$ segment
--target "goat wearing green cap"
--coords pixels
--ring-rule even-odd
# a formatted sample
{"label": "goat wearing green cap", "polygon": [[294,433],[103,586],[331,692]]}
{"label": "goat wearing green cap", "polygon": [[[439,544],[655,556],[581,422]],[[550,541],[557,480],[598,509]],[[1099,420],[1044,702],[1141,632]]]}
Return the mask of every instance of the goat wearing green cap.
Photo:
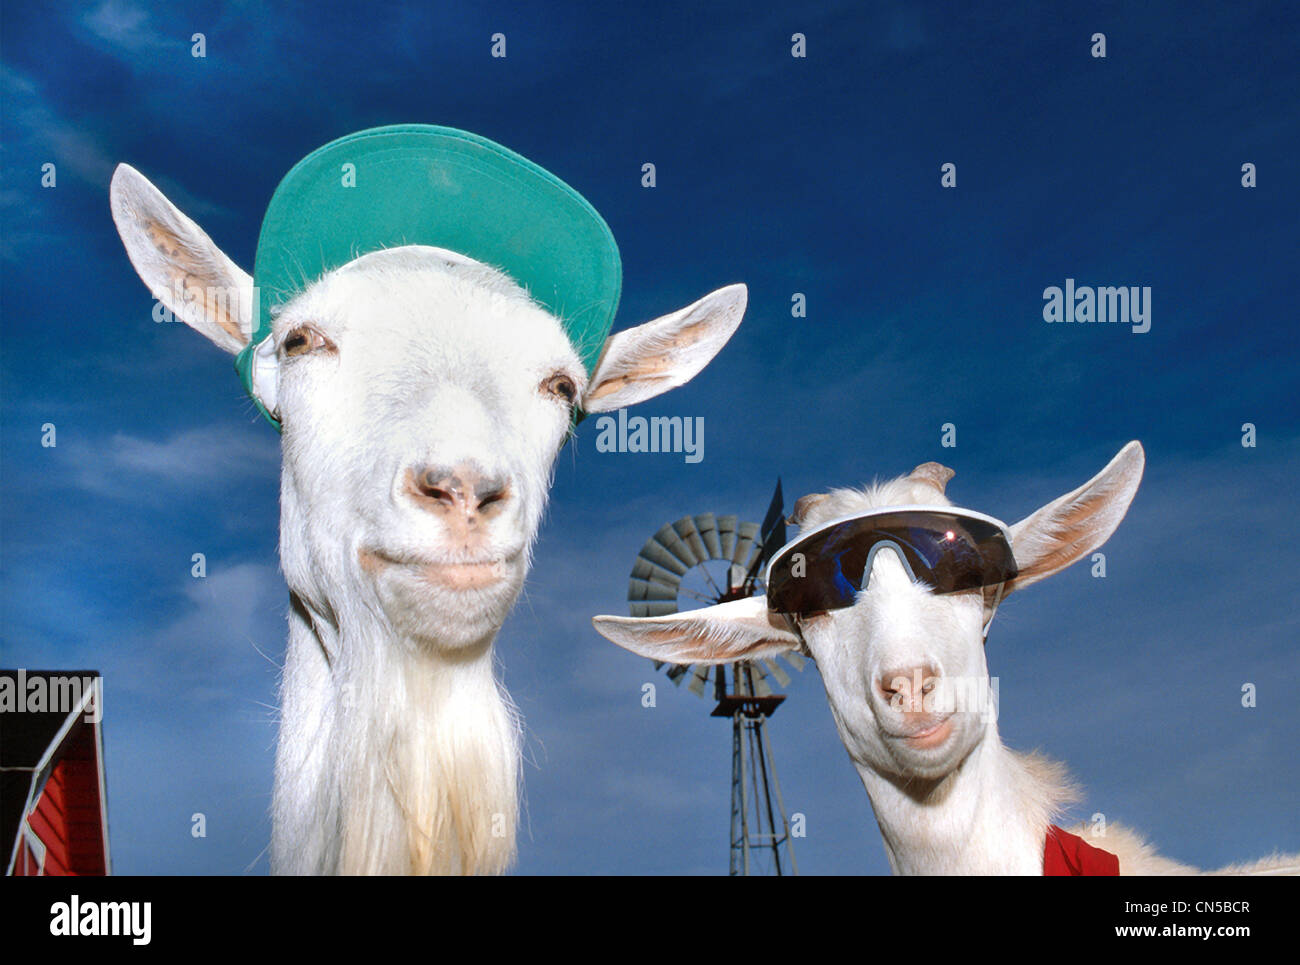
{"label": "goat wearing green cap", "polygon": [[[500,258],[490,237],[469,253],[441,236],[376,237],[373,224],[359,229],[350,260],[303,271],[296,291],[264,291],[139,173],[123,164],[112,179],[112,212],[128,254],[141,278],[173,313],[225,351],[249,359],[246,383],[261,407],[282,429],[280,553],[291,601],[273,798],[272,871],[276,873],[500,873],[514,860],[520,773],[519,717],[493,668],[493,642],[521,590],[555,462],[579,412],[616,411],[689,381],[720,350],[743,318],[747,289],[730,285],[677,312],[603,339],[614,310],[607,296],[595,324],[573,320],[592,307],[571,298],[566,265],[528,277],[526,268],[501,270],[522,258],[511,225],[501,225]],[[558,225],[571,216],[546,205],[570,204],[573,219],[588,217],[582,206],[544,196],[561,183],[489,141],[464,136],[474,164],[507,164],[510,176],[527,185],[542,222]],[[378,205],[410,166],[384,164],[383,137],[351,145],[357,192],[370,183]],[[429,191],[465,201],[455,150],[435,156],[421,172]],[[336,154],[305,188],[286,179],[276,197],[325,197]],[[294,263],[293,240],[264,228],[257,255]],[[594,287],[618,300],[617,249],[613,273]],[[515,221],[529,223],[530,210],[515,210]],[[299,221],[310,228],[314,211],[303,210]],[[362,211],[363,194],[347,202]]]}

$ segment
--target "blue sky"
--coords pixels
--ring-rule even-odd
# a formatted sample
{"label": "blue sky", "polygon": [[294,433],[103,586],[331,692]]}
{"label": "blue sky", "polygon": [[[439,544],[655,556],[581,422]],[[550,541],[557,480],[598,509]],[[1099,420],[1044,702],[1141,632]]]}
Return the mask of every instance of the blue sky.
{"label": "blue sky", "polygon": [[[953,500],[1012,521],[1089,478],[1130,438],[1146,445],[1148,472],[1127,519],[1107,546],[1107,579],[1078,566],[1009,600],[988,642],[1007,743],[1064,760],[1087,793],[1075,812],[1138,827],[1170,857],[1207,867],[1299,847],[1297,580],[1289,552],[1300,437],[1295,319],[1298,14],[1286,4],[1002,4],[981,12],[924,4],[633,4],[598,13],[575,6],[318,4],[108,2],[78,6],[9,2],[0,11],[2,350],[0,618],[4,666],[97,668],[104,673],[112,851],[118,873],[263,873],[286,593],[276,565],[278,439],[243,395],[228,358],[182,325],[158,324],[110,222],[107,187],[115,163],[133,163],[248,270],[265,202],[293,162],[333,137],[387,122],[460,126],[508,145],[576,186],[608,220],[623,252],[624,294],[616,328],[647,321],[730,281],[750,285],[750,310],[738,333],[704,374],[638,413],[705,417],[705,457],[597,452],[591,423],[563,453],[528,587],[497,642],[505,679],[527,720],[526,808],[518,873],[725,873],[730,735],[705,704],[593,632],[592,614],[625,612],[626,575],[643,540],[665,522],[707,510],[759,520],[778,473],[789,496],[899,474],[931,458],[954,467]],[[808,821],[796,853],[803,873],[885,873],[888,868],[866,797],[836,735],[814,665],[795,678],[770,728],[786,803]],[[1152,330],[1044,323],[1042,290],[1065,283],[1151,286]],[[660,683],[657,708],[640,707],[645,681]],[[1093,32],[1107,34],[1107,58],[1088,56]],[[793,32],[807,34],[807,59],[789,56]],[[808,318],[791,318],[791,293],[807,295]],[[942,163],[957,165],[957,188],[940,189]],[[507,59],[487,55],[496,31],[507,35]],[[941,424],[957,425],[957,448],[940,448]],[[640,187],[643,162],[657,164],[658,187]],[[207,579],[190,577],[193,553],[207,554]],[[207,815],[207,838],[190,837],[192,813]],[[1257,165],[1258,188],[1241,187],[1242,163]],[[189,56],[193,32],[206,34],[207,58]],[[1257,685],[1258,707],[1241,707],[1242,683]],[[39,185],[44,162],[57,164],[57,187]],[[57,425],[57,447],[39,445],[45,422]],[[1257,426],[1258,446],[1240,445],[1244,422]]]}

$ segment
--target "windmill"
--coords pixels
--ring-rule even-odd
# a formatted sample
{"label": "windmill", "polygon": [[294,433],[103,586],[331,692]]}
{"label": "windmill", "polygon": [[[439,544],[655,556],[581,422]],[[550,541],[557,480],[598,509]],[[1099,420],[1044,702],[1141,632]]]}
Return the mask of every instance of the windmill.
{"label": "windmill", "polygon": [[[698,696],[711,695],[717,702],[711,716],[732,720],[730,875],[798,874],[789,828],[766,728],[767,721],[786,697],[772,690],[771,679],[784,688],[791,678],[774,659],[708,666],[655,663],[678,687],[686,680],[688,689]],[[761,575],[765,564],[787,540],[780,479],[762,524],[740,522],[737,515],[697,514],[665,525],[648,540],[639,553],[631,573],[628,593],[632,617],[660,616],[678,612],[690,601],[711,605],[745,598],[763,590]],[[804,657],[791,651],[782,657],[797,670],[803,670]]]}

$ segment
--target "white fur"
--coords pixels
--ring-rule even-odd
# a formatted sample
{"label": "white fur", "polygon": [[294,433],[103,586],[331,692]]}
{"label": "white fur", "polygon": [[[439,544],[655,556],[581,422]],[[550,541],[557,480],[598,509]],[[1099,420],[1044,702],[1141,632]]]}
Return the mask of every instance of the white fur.
{"label": "white fur", "polygon": [[[457,253],[421,245],[366,254],[308,285],[277,313],[258,396],[283,421],[280,552],[291,601],[273,801],[272,870],[277,873],[496,873],[514,859],[520,760],[518,715],[494,673],[493,643],[522,586],[549,488],[554,459],[571,429],[571,408],[548,384],[567,376],[587,411],[630,405],[686,381],[704,367],[740,324],[747,298],[743,284],[723,288],[677,313],[610,337],[590,381],[563,326],[505,274]],[[121,165],[110,189],[113,215],[131,261],[156,297],[226,352],[238,352],[251,333],[252,281],[137,171]],[[302,331],[313,332],[313,351],[289,355],[285,340]],[[423,469],[439,486],[420,487]]]}
{"label": "white fur", "polygon": [[[1061,766],[1036,755],[1013,752],[1001,743],[995,714],[971,705],[948,716],[942,698],[954,700],[960,682],[986,695],[990,686],[981,629],[996,605],[992,588],[939,596],[909,576],[894,552],[877,553],[867,586],[850,607],[800,619],[796,635],[761,597],[671,616],[647,618],[595,617],[596,629],[615,643],[646,657],[680,663],[715,663],[761,657],[803,646],[816,659],[839,734],[870,797],[892,869],[899,874],[1042,874],[1046,829],[1077,794]],[[1011,527],[1013,549],[1021,573],[1004,588],[1009,593],[1061,570],[1106,542],[1126,513],[1142,475],[1145,454],[1133,441],[1095,478]],[[902,478],[859,490],[841,490],[803,497],[796,505],[797,521],[805,532],[825,521],[881,507],[911,504],[952,505],[942,490],[952,472],[929,462]],[[1161,857],[1130,831],[1110,823],[1101,839],[1084,826],[1073,831],[1119,857],[1121,874],[1193,874],[1196,870]],[[1300,856],[1273,856],[1250,865],[1235,866],[1216,873],[1280,874],[1300,872]],[[939,706],[911,710],[898,700],[920,667]],[[935,725],[941,728],[931,747],[917,738]]]}

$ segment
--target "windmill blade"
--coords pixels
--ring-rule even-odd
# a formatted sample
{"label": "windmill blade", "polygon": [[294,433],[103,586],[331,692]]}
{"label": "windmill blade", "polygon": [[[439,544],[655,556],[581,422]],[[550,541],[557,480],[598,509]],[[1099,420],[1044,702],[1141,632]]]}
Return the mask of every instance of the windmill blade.
{"label": "windmill blade", "polygon": [[805,657],[797,651],[791,650],[781,654],[782,658],[792,666],[797,671],[802,672],[807,662]]}
{"label": "windmill blade", "polygon": [[641,579],[634,576],[629,579],[628,601],[676,601],[678,593],[678,586],[654,580]]}
{"label": "windmill blade", "polygon": [[678,612],[677,598],[678,592],[677,584],[671,584],[655,580],[642,579],[636,576],[637,570],[635,567],[629,582],[628,600],[632,617],[663,616]]}
{"label": "windmill blade", "polygon": [[688,689],[700,697],[704,697],[704,690],[709,678],[709,672],[710,668],[706,665],[702,665],[694,667],[692,677],[688,686]]}
{"label": "windmill blade", "polygon": [[748,522],[738,524],[736,545],[730,558],[732,562],[747,568],[756,549],[759,529],[756,524]]}
{"label": "windmill blade", "polygon": [[[657,535],[644,545],[639,554],[639,559],[655,566],[679,579],[690,568],[665,546]],[[676,540],[675,532],[672,539]]]}
{"label": "windmill blade", "polygon": [[736,532],[738,525],[738,516],[733,515],[716,516],[716,522],[721,551],[719,559],[733,559],[736,543]]}
{"label": "windmill blade", "polygon": [[642,548],[634,564],[630,578],[628,596],[632,617],[651,617],[668,615],[678,612],[677,599],[682,576],[699,561],[690,545],[682,540],[672,523],[660,529]]}
{"label": "windmill blade", "polygon": [[634,564],[630,577],[634,579],[659,583],[663,585],[675,587],[681,584],[681,576],[644,558],[638,558]]}
{"label": "windmill blade", "polygon": [[682,575],[691,567],[701,562],[685,541],[678,535],[674,524],[670,523],[662,527],[652,538],[652,542],[660,546],[676,559],[683,568],[681,571]]}
{"label": "windmill blade", "polygon": [[629,608],[631,617],[655,617],[672,615],[678,612],[677,603],[655,602],[646,603],[640,602],[631,602]]}
{"label": "windmill blade", "polygon": [[791,679],[780,666],[772,660],[764,659],[762,663],[770,673],[778,682],[781,687],[787,687],[791,684]]}
{"label": "windmill blade", "polygon": [[767,681],[767,674],[758,663],[752,662],[748,664],[750,671],[750,678],[754,695],[762,697],[771,696],[773,692]]}
{"label": "windmill blade", "polygon": [[719,537],[716,518],[713,513],[705,513],[694,516],[694,522],[706,549],[707,559],[719,559],[724,558]]}
{"label": "windmill blade", "polygon": [[674,528],[678,536],[690,549],[697,563],[709,559],[708,550],[695,524],[694,518],[688,516],[674,523]]}
{"label": "windmill blade", "polygon": [[732,563],[728,568],[728,590],[734,589],[743,585],[746,576],[746,572],[743,567]]}
{"label": "windmill blade", "polygon": [[682,679],[691,668],[687,665],[670,665],[668,670],[666,671],[666,675],[674,684],[679,686]]}

